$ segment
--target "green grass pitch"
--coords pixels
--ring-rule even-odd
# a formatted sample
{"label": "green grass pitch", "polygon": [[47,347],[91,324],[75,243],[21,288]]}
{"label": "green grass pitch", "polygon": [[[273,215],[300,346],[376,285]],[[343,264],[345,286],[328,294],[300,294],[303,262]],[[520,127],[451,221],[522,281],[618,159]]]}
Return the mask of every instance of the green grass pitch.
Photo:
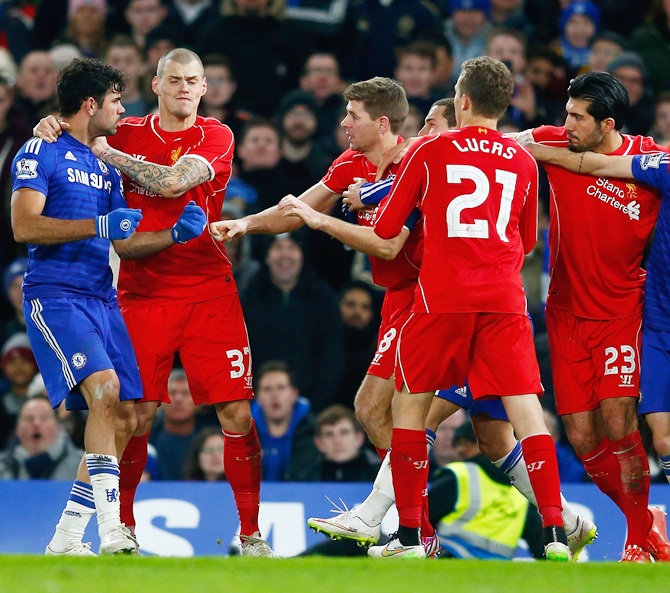
{"label": "green grass pitch", "polygon": [[550,564],[543,562],[517,562],[446,560],[428,561],[393,559],[375,561],[363,558],[291,558],[285,559],[225,558],[173,558],[139,557],[59,558],[36,556],[2,555],[0,559],[0,593],[218,593],[415,593],[646,593],[670,591],[670,564],[637,565],[616,563]]}

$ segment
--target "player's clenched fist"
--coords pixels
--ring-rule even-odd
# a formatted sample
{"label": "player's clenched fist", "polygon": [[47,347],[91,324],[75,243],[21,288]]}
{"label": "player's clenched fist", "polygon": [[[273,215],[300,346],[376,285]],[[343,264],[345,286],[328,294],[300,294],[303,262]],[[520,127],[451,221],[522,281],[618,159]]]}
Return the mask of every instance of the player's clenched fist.
{"label": "player's clenched fist", "polygon": [[118,208],[105,215],[96,217],[96,237],[112,240],[126,239],[133,234],[142,218],[141,210],[128,208]]}
{"label": "player's clenched fist", "polygon": [[246,234],[247,230],[247,223],[242,219],[237,219],[233,220],[228,220],[218,221],[210,224],[210,233],[213,238],[218,241],[225,242],[229,241],[235,237]]}
{"label": "player's clenched fist", "polygon": [[174,243],[184,244],[188,241],[201,235],[205,228],[207,223],[207,217],[202,208],[196,205],[194,201],[190,201],[185,207],[179,218],[171,230],[171,236]]}

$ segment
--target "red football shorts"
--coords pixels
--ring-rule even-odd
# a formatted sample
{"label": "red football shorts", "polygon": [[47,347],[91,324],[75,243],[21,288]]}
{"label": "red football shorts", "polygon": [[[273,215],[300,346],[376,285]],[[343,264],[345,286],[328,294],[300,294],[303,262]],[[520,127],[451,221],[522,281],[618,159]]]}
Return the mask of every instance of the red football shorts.
{"label": "red football shorts", "polygon": [[399,392],[404,383],[410,393],[430,392],[453,385],[464,385],[467,377],[474,399],[490,396],[505,396],[543,393],[535,351],[531,323],[525,314],[489,313],[451,313],[437,314],[413,313],[401,331],[398,344],[398,356],[395,374],[396,388]]}
{"label": "red football shorts", "polygon": [[588,411],[598,408],[600,401],[607,398],[626,397],[639,398],[640,375],[641,314],[613,320],[590,320],[577,317],[565,310],[546,308],[546,320],[557,411],[559,415]]}
{"label": "red football shorts", "polygon": [[178,352],[186,373],[193,401],[198,405],[249,399],[253,398],[250,347],[238,294],[234,293],[216,299],[190,304],[156,305],[132,304],[121,309],[136,353],[144,392],[144,401],[170,402],[167,386],[168,377],[173,367],[174,355]]}
{"label": "red football shorts", "polygon": [[400,330],[410,316],[415,294],[416,282],[402,288],[391,288],[387,289],[382,305],[380,329],[378,335],[378,346],[368,370],[367,374],[387,379],[393,376],[395,368],[397,341]]}

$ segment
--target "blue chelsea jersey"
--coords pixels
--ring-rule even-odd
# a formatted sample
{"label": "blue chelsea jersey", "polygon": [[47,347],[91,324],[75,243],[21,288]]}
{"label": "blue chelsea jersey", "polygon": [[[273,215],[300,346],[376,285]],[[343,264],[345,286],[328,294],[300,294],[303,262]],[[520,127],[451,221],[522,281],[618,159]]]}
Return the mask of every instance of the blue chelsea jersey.
{"label": "blue chelsea jersey", "polygon": [[[13,191],[28,187],[47,196],[42,214],[46,217],[67,220],[91,219],[121,207],[126,207],[121,178],[118,171],[99,160],[88,148],[65,131],[54,144],[50,144],[34,137],[25,143],[12,162]],[[109,241],[98,237],[54,245],[28,245],[28,266],[24,281],[24,295],[26,299],[75,297],[98,298],[107,302],[115,298],[116,292],[112,285],[112,274],[109,264]]]}
{"label": "blue chelsea jersey", "polygon": [[649,185],[659,190],[662,196],[658,219],[647,266],[643,315],[644,324],[657,330],[670,331],[670,302],[667,297],[670,292],[670,172],[669,167],[670,159],[667,153],[654,153],[634,157],[632,165],[632,172],[636,180]]}

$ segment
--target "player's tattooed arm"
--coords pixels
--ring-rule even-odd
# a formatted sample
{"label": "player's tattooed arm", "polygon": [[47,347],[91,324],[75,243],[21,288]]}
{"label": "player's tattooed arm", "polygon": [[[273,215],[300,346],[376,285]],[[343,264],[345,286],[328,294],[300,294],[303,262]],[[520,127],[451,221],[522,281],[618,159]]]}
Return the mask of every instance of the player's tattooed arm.
{"label": "player's tattooed arm", "polygon": [[142,160],[110,147],[106,142],[99,142],[97,138],[96,144],[92,149],[99,158],[123,172],[148,190],[167,198],[176,198],[182,195],[187,191],[211,179],[212,175],[211,170],[203,159],[196,157],[183,157],[172,166],[165,166]]}

